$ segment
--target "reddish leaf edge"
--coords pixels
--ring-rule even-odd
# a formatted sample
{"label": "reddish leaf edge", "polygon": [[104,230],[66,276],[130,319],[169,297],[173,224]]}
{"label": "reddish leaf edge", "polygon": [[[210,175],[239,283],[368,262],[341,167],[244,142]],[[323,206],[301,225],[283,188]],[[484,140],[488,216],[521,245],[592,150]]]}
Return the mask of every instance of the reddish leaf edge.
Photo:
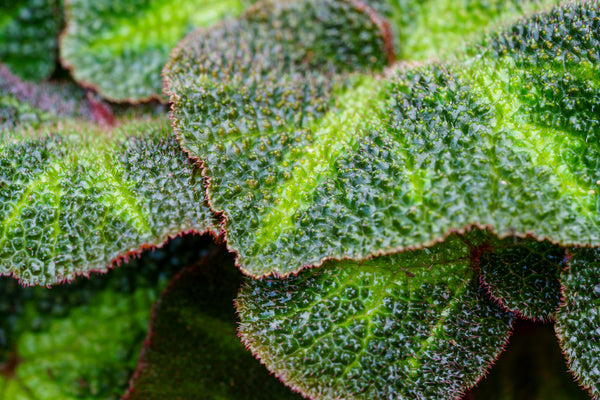
{"label": "reddish leaf edge", "polygon": [[[71,276],[59,280],[45,287],[49,289],[55,286],[69,283],[80,277],[90,279],[92,275],[98,275],[105,274],[118,267],[135,259],[139,259],[144,252],[163,248],[168,243],[173,239],[190,235],[199,235],[197,236],[207,235],[211,236],[215,243],[219,244],[222,240],[222,233],[208,226],[205,230],[190,229],[181,231],[177,233],[168,233],[159,237],[155,242],[144,243],[135,248],[130,249],[119,254],[113,259],[109,261],[105,267],[101,268],[93,268],[84,272],[76,272]],[[39,285],[30,285],[25,282],[18,276],[14,273],[2,275],[13,278],[22,286],[26,287],[41,286]]]}
{"label": "reddish leaf edge", "polygon": [[[184,153],[199,166],[205,187],[206,200],[209,208],[217,216],[220,223],[223,239],[228,251],[235,254],[235,265],[244,275],[257,279],[268,277],[285,278],[289,276],[294,276],[306,269],[321,267],[326,261],[364,261],[383,256],[387,256],[408,251],[422,250],[444,242],[450,236],[455,234],[462,235],[472,230],[476,229],[492,233],[500,240],[509,238],[532,239],[540,242],[545,241],[561,247],[590,248],[600,247],[596,245],[575,243],[564,243],[545,235],[536,235],[533,231],[518,232],[511,228],[501,231],[496,230],[493,225],[473,221],[462,226],[450,229],[438,237],[422,243],[418,246],[401,246],[377,250],[364,257],[341,257],[329,256],[321,258],[318,262],[303,264],[294,271],[282,274],[273,271],[261,274],[255,274],[246,270],[237,249],[231,247],[227,239],[228,233],[227,227],[228,223],[228,218],[225,212],[216,208],[210,195],[211,179],[207,174],[205,163],[201,158],[193,155],[185,148],[183,134],[176,126],[175,110],[173,105],[177,100],[181,100],[180,96],[169,90],[170,82],[167,69],[177,53],[184,50],[184,45],[188,38],[208,28],[198,28],[187,35],[172,49],[169,62],[164,66],[161,74],[163,78],[163,94],[169,97],[170,109],[168,114],[175,138]],[[370,75],[376,79],[384,79],[398,70],[432,64],[437,60],[430,60],[426,62],[404,61],[389,65],[381,72]],[[359,0],[343,0],[352,4],[363,2]],[[248,12],[263,2],[255,4],[245,12]],[[223,21],[214,26],[216,27],[223,23]]]}
{"label": "reddish leaf edge", "polygon": [[94,91],[104,99],[119,104],[126,104],[137,105],[157,101],[163,104],[168,104],[168,101],[162,93],[152,95],[140,98],[129,97],[124,99],[120,99],[114,98],[105,94],[99,89],[99,85],[87,80],[75,78],[74,72],[77,68],[62,56],[62,52],[60,50],[63,46],[63,40],[72,24],[71,14],[72,0],[64,0],[64,26],[58,37],[58,46],[59,50],[58,55],[58,60],[63,67],[68,70],[71,77],[83,88]]}
{"label": "reddish leaf edge", "polygon": [[[464,387],[452,400],[462,400],[466,394],[488,376],[491,370],[508,346],[515,329],[515,324],[518,318],[518,317],[513,319],[507,335],[503,344],[502,348],[488,364],[476,382],[469,386]],[[285,372],[278,373],[268,370],[273,375],[287,387],[309,400],[320,400],[316,397],[311,397],[303,392],[299,389],[288,385],[285,380]],[[244,346],[261,364],[266,366],[262,359],[260,359],[257,352],[252,347],[249,341],[244,341],[238,326],[238,331],[237,335]],[[240,318],[237,301],[237,296],[234,300],[235,310],[239,320]],[[488,301],[494,302],[494,298],[488,293],[484,291]],[[245,284],[243,283],[238,292],[238,296]]]}
{"label": "reddish leaf edge", "polygon": [[[572,374],[573,379],[581,389],[587,392],[592,400],[599,399],[592,393],[591,388],[586,386],[582,381],[581,383],[581,377],[575,374],[571,368],[572,361],[565,352],[563,348],[563,344],[566,340],[562,333],[557,330],[557,326],[555,323],[554,329],[559,345],[561,353],[565,360],[568,371]],[[557,310],[566,307],[566,301],[565,286],[561,283],[561,296],[559,306]],[[571,255],[569,251],[567,251],[567,259],[566,266],[563,272],[568,272],[570,263]],[[594,246],[581,246],[578,248],[594,248]]]}

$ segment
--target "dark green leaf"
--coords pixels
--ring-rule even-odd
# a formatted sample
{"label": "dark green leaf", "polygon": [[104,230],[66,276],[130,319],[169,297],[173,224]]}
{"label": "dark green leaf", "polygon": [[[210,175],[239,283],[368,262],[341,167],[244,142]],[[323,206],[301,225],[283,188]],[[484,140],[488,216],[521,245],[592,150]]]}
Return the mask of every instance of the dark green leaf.
{"label": "dark green leaf", "polygon": [[236,334],[236,316],[232,305],[243,276],[234,266],[232,257],[223,248],[220,253],[206,259],[199,265],[184,270],[171,281],[155,305],[149,333],[141,353],[138,368],[125,399],[131,400],[174,399],[211,399],[251,400],[259,398],[263,400],[300,399],[299,395],[293,393],[278,381],[244,349]]}
{"label": "dark green leaf", "polygon": [[204,187],[198,168],[180,149],[164,121],[131,122],[113,130],[102,130],[94,126],[81,124],[52,127],[41,133],[25,131],[0,133],[0,232],[0,274],[15,276],[26,285],[49,285],[97,270],[105,270],[116,260],[144,247],[161,245],[167,238],[189,231],[201,232],[218,230],[212,214],[204,202]]}
{"label": "dark green leaf", "polygon": [[57,57],[58,39],[62,11],[59,6],[59,0],[0,0],[0,61],[9,67],[11,71],[26,80],[39,80],[47,78],[54,71]]}
{"label": "dark green leaf", "polygon": [[[237,306],[242,322],[239,329],[243,341],[261,360],[272,371],[291,387],[312,398],[327,399],[351,398],[356,399],[453,399],[477,382],[502,349],[510,332],[512,315],[488,299],[478,285],[471,258],[473,248],[468,237],[449,236],[444,243],[423,250],[411,251],[360,262],[345,261],[329,262],[317,269],[306,270],[284,279],[266,278],[255,280],[249,279],[238,296]],[[477,231],[468,236],[478,236]]]}
{"label": "dark green leaf", "polygon": [[[173,104],[172,117],[185,149],[204,162],[206,176],[210,179],[209,200],[214,209],[225,213],[228,245],[239,254],[238,264],[251,275],[288,274],[308,265],[318,265],[326,259],[360,259],[429,245],[443,239],[449,233],[472,225],[489,227],[500,237],[528,235],[562,244],[600,245],[600,124],[597,111],[600,107],[600,56],[599,1],[572,3],[521,21],[501,35],[492,35],[484,48],[477,48],[478,55],[455,64],[400,65],[380,78],[367,75],[350,79],[340,71],[381,66],[385,61],[385,42],[378,25],[367,16],[337,1],[300,2],[266,9],[213,30],[197,33],[184,40],[165,71]],[[342,9],[310,29],[296,29],[305,14],[317,6]],[[267,27],[274,23],[291,25],[277,36]],[[362,57],[366,48],[377,58]],[[329,23],[346,29],[325,29]],[[276,38],[291,37],[281,44]],[[310,37],[296,42],[310,31]]]}
{"label": "dark green leaf", "polygon": [[566,250],[549,242],[539,242],[533,239],[523,239],[511,238],[500,240],[491,237],[486,245],[490,247],[481,252],[479,265],[483,279],[493,297],[497,299],[508,309],[530,319],[539,320],[549,320],[553,319],[560,300],[560,290],[559,275],[566,265]]}

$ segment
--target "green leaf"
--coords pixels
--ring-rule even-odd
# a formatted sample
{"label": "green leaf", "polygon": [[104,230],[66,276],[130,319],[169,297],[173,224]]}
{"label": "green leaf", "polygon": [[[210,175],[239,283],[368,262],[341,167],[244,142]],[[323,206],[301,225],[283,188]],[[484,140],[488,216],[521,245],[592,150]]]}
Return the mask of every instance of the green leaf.
{"label": "green leaf", "polygon": [[561,343],[563,351],[567,358],[569,368],[577,378],[580,384],[589,390],[595,398],[600,396],[600,277],[600,248],[594,249],[574,249],[570,251],[569,267],[561,276],[561,282],[563,286],[563,299],[556,318],[556,331]]}
{"label": "green leaf", "polygon": [[26,80],[41,80],[49,77],[54,70],[57,61],[58,41],[61,19],[61,9],[58,0],[1,0],[0,5],[0,61],[9,67],[11,71]]}
{"label": "green leaf", "polygon": [[185,263],[195,262],[212,243],[212,239],[206,236],[172,240],[166,249],[143,254],[141,258],[102,275],[97,275],[89,279],[80,278],[70,284],[47,289],[40,287],[25,288],[9,277],[0,279],[0,398],[7,400],[26,399],[30,400],[57,399],[71,400],[118,399],[126,389],[129,378],[134,371],[140,347],[147,330],[151,306],[170,277]]}
{"label": "green leaf", "polygon": [[250,399],[301,399],[299,395],[293,393],[278,381],[246,351],[236,335],[236,317],[232,302],[242,281],[242,275],[234,266],[232,256],[223,248],[218,253],[206,258],[198,265],[185,269],[172,279],[154,307],[150,330],[141,353],[138,369],[124,398],[129,400],[174,399],[192,399],[196,398],[241,400]]}
{"label": "green leaf", "polygon": [[243,341],[261,360],[264,364],[287,384],[310,398],[328,399],[341,398],[372,399],[379,398],[411,399],[416,398],[453,399],[477,382],[502,349],[509,335],[512,315],[487,298],[478,285],[471,259],[473,247],[470,237],[449,236],[445,242],[428,249],[411,251],[360,262],[347,261],[329,262],[317,269],[306,270],[286,278],[249,279],[238,296],[237,307],[242,322],[239,329]]}
{"label": "green leaf", "polygon": [[26,285],[49,285],[97,270],[106,270],[112,262],[144,247],[161,245],[167,238],[189,231],[218,231],[212,214],[204,202],[204,187],[198,168],[180,149],[164,120],[156,122],[132,122],[110,131],[82,124],[52,127],[41,133],[25,131],[3,133],[0,142],[0,274],[14,276]]}
{"label": "green leaf", "polygon": [[505,26],[509,23],[513,23],[523,16],[559,3],[559,0],[406,0],[380,0],[376,3],[383,3],[379,8],[390,20],[395,28],[399,51],[399,59],[424,62],[432,59],[439,60],[452,59],[472,41],[479,39],[482,34]]}
{"label": "green leaf", "polygon": [[[350,79],[339,73],[321,83],[323,61],[311,66],[304,55],[329,59],[333,66],[340,55],[332,50],[321,53],[311,50],[312,42],[305,40],[299,50],[280,48],[270,30],[245,20],[187,37],[166,68],[166,78],[173,103],[172,118],[185,150],[202,161],[211,184],[208,189],[209,202],[214,209],[225,213],[228,245],[239,254],[238,262],[246,272],[255,276],[292,273],[307,265],[318,265],[326,259],[358,259],[430,245],[445,238],[447,234],[473,225],[488,227],[500,237],[528,235],[560,244],[600,245],[600,131],[597,111],[600,107],[600,36],[597,26],[600,5],[596,0],[570,4],[524,20],[498,35],[491,35],[484,48],[477,47],[478,55],[453,64],[400,65],[380,78],[367,75]],[[347,57],[342,69],[363,69],[369,58]],[[222,45],[232,32],[238,43],[257,42],[259,47]],[[352,15],[364,33],[372,20]],[[268,17],[285,22],[283,7]],[[321,1],[295,4],[343,6],[339,3]],[[298,63],[274,62],[270,60],[287,60],[299,53]],[[237,35],[236,26],[256,26]],[[350,10],[333,18],[350,18]]]}
{"label": "green leaf", "polygon": [[66,27],[60,42],[60,54],[63,65],[70,69],[75,79],[82,85],[96,89],[102,96],[110,100],[121,102],[138,102],[160,97],[162,89],[161,69],[167,61],[171,50],[177,42],[194,28],[212,25],[227,16],[241,12],[252,0],[104,0],[91,2],[86,0],[67,0],[66,5]]}
{"label": "green leaf", "polygon": [[482,252],[479,258],[479,267],[484,281],[492,296],[497,299],[508,309],[526,318],[537,320],[553,320],[560,300],[560,290],[559,275],[566,265],[566,250],[547,241],[539,242],[533,239],[523,239],[511,238],[500,240],[490,237],[487,249]]}

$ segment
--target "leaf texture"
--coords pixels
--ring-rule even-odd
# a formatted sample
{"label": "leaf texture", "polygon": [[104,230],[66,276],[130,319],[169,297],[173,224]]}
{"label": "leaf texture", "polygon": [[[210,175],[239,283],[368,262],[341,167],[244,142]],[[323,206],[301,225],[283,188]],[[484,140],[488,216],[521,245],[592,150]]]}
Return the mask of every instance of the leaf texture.
{"label": "leaf texture", "polygon": [[18,278],[25,285],[49,285],[97,270],[105,270],[118,258],[147,246],[159,246],[169,237],[188,231],[215,231],[213,215],[205,205],[203,183],[196,166],[181,151],[164,122],[132,122],[112,131],[104,131],[90,125],[61,126],[50,128],[43,133],[27,132],[3,134],[0,144],[0,273]]}
{"label": "leaf texture", "polygon": [[242,340],[268,368],[294,389],[311,398],[328,399],[364,399],[385,398],[408,399],[454,399],[478,381],[502,349],[509,335],[512,315],[487,298],[479,287],[471,260],[471,238],[451,236],[443,243],[427,249],[406,252],[359,262],[348,261],[330,262],[317,269],[307,270],[283,279],[269,277],[256,280],[248,279],[238,296],[237,307],[241,320],[239,329]]}
{"label": "leaf texture", "polygon": [[481,252],[479,263],[482,279],[493,297],[498,300],[508,309],[526,318],[545,321],[553,320],[559,304],[561,293],[560,289],[559,276],[562,270],[566,268],[567,254],[565,249],[548,242],[539,242],[533,239],[524,239],[510,238],[502,240],[496,240],[492,236],[486,244],[489,248]]}
{"label": "leaf texture", "polygon": [[[173,104],[172,119],[185,149],[204,163],[204,174],[210,179],[209,202],[214,209],[225,213],[228,245],[239,254],[238,262],[246,272],[255,276],[296,272],[303,266],[320,264],[324,259],[358,259],[430,245],[444,239],[448,233],[473,225],[491,228],[499,237],[528,235],[560,244],[600,245],[600,141],[597,110],[600,105],[598,72],[600,53],[598,18],[600,3],[595,0],[564,5],[535,15],[479,42],[462,61],[448,64],[400,65],[382,76],[343,74],[348,70],[378,69],[385,64],[386,47],[375,22],[352,9],[335,15],[357,22],[357,29],[322,31],[382,44],[319,53],[310,39],[285,49],[270,32],[261,21],[297,21],[286,17],[285,10],[300,5],[274,6],[272,12],[252,13],[219,29],[198,32],[183,41],[165,70],[167,85]],[[353,51],[379,50],[380,58],[351,56]],[[302,7],[342,6],[343,2],[305,2]],[[331,57],[331,61],[312,64],[310,60]],[[322,81],[323,68],[334,76]],[[317,26],[309,30],[314,38],[320,32]],[[223,47],[225,42],[239,43],[239,47]],[[340,68],[334,68],[339,59],[345,60]],[[317,41],[327,48],[327,38]]]}
{"label": "leaf texture", "polygon": [[61,0],[2,0],[0,4],[0,62],[8,66],[13,73],[26,80],[41,80],[49,77],[55,69],[58,50],[58,36],[61,26]]}
{"label": "leaf texture", "polygon": [[239,14],[252,0],[179,0],[175,1],[155,0],[104,0],[91,2],[86,0],[66,0],[66,28],[60,39],[60,55],[62,63],[70,69],[75,79],[84,86],[95,88],[104,98],[119,102],[138,102],[160,97],[162,89],[161,70],[167,60],[172,47],[195,27],[208,26],[217,22],[226,16]]}
{"label": "leaf texture", "polygon": [[141,353],[137,371],[124,398],[128,400],[177,399],[215,399],[248,400],[258,398],[266,400],[301,399],[299,395],[292,392],[277,380],[245,350],[236,335],[236,317],[232,302],[242,281],[242,274],[233,265],[233,257],[223,248],[202,260],[200,264],[185,269],[172,279],[154,307],[148,335]]}
{"label": "leaf texture", "polygon": [[570,252],[569,267],[561,276],[561,282],[563,286],[563,299],[557,315],[556,331],[561,343],[562,349],[567,359],[569,368],[578,379],[579,383],[590,391],[595,399],[600,397],[600,278],[600,249],[574,249]]}

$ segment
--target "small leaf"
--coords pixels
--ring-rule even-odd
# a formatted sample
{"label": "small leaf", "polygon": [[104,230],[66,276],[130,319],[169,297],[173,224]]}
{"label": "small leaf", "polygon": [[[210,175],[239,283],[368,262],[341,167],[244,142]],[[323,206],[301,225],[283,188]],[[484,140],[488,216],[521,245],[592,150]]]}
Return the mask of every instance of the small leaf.
{"label": "small leaf", "polygon": [[124,398],[129,400],[176,399],[229,399],[234,400],[257,399],[301,399],[299,395],[293,393],[274,378],[243,347],[236,335],[236,318],[232,302],[242,280],[242,275],[235,267],[231,256],[222,248],[221,251],[203,260],[201,264],[185,269],[172,279],[154,307],[149,333],[142,350],[137,371]]}
{"label": "small leaf", "polygon": [[60,30],[61,16],[60,0],[3,0],[0,4],[0,61],[9,67],[13,73],[27,80],[41,80],[49,77],[55,68],[58,48],[58,35]]}
{"label": "small leaf", "polygon": [[102,131],[91,125],[60,126],[49,128],[43,133],[25,131],[3,133],[0,142],[0,274],[15,276],[26,285],[49,285],[97,270],[105,270],[118,258],[147,246],[158,246],[168,238],[189,231],[216,231],[213,215],[204,204],[204,186],[197,167],[182,153],[164,121],[156,122],[131,122],[111,131]]}
{"label": "small leaf", "polygon": [[[225,214],[228,245],[239,254],[238,263],[250,275],[288,274],[329,259],[361,259],[426,246],[444,239],[447,234],[471,226],[489,227],[500,238],[526,235],[564,245],[600,245],[600,171],[597,167],[600,157],[600,81],[596,72],[600,64],[600,32],[597,26],[600,4],[596,1],[573,3],[537,14],[487,39],[474,56],[452,64],[400,65],[381,77],[348,75],[342,72],[381,67],[385,62],[385,24],[339,2],[322,0],[278,6],[211,30],[196,33],[183,41],[164,72],[173,104],[172,118],[185,150],[202,161],[210,184],[208,192],[210,206]],[[316,6],[341,9],[331,17],[331,24],[348,30],[325,29],[330,22],[323,17],[315,28],[294,30],[296,22]],[[278,42],[269,24],[285,28],[293,45]],[[372,56],[361,57],[367,48]],[[223,43],[237,43],[237,48]]]}
{"label": "small leaf", "polygon": [[574,249],[570,251],[569,267],[561,276],[561,282],[563,286],[563,300],[557,314],[556,329],[564,353],[567,357],[569,368],[578,379],[580,384],[589,390],[595,398],[600,397],[600,248],[594,249]]}
{"label": "small leaf", "polygon": [[91,2],[87,0],[66,0],[66,27],[60,42],[60,54],[63,65],[70,69],[75,79],[82,85],[95,88],[106,99],[121,102],[135,102],[146,101],[160,96],[162,88],[161,69],[166,62],[173,46],[193,28],[212,25],[226,16],[241,12],[251,0],[147,0],[142,2],[130,0],[103,0]]}
{"label": "small leaf", "polygon": [[450,236],[445,242],[428,249],[411,251],[360,262],[345,261],[329,262],[317,269],[306,270],[284,279],[271,278],[249,279],[238,296],[237,307],[242,321],[239,330],[243,341],[261,360],[266,366],[291,387],[312,398],[327,399],[350,398],[355,399],[410,398],[453,399],[478,381],[503,348],[510,332],[512,315],[488,300],[478,285],[471,263],[471,247],[464,242],[469,239]]}
{"label": "small leaf", "polygon": [[560,300],[560,290],[559,275],[566,265],[566,250],[547,241],[541,242],[531,239],[508,238],[503,240],[495,240],[491,237],[488,243],[489,250],[481,253],[479,260],[479,265],[483,280],[494,298],[499,300],[506,308],[524,317],[536,320],[553,320]]}

